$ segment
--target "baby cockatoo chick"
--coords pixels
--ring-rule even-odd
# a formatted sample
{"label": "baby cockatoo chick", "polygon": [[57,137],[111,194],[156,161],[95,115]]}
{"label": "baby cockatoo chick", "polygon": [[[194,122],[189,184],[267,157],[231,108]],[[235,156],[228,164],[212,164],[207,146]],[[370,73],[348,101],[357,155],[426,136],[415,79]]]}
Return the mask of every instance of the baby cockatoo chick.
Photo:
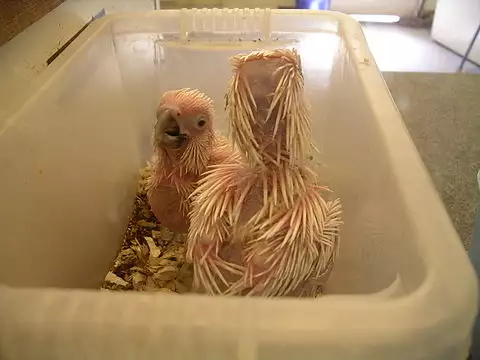
{"label": "baby cockatoo chick", "polygon": [[340,211],[340,200],[327,201],[321,195],[327,188],[318,186],[318,177],[305,163],[311,144],[311,133],[310,117],[303,92],[304,85],[299,56],[294,49],[269,50],[233,57],[232,62],[234,70],[227,97],[227,105],[233,141],[244,156],[243,160],[231,158],[221,165],[215,166],[205,174],[193,195],[191,222],[187,244],[187,257],[194,263],[194,286],[211,294],[229,294],[275,296],[289,295],[302,296],[315,296],[320,293],[334,262],[339,239]]}
{"label": "baby cockatoo chick", "polygon": [[213,128],[214,110],[211,99],[199,91],[190,89],[182,89],[165,92],[157,109],[156,122],[153,135],[154,149],[153,171],[148,181],[147,192],[149,204],[157,220],[172,231],[182,233],[187,232],[189,224],[188,215],[190,208],[190,202],[189,198],[202,174],[208,166],[218,164],[231,154],[231,150],[226,140],[215,133]]}

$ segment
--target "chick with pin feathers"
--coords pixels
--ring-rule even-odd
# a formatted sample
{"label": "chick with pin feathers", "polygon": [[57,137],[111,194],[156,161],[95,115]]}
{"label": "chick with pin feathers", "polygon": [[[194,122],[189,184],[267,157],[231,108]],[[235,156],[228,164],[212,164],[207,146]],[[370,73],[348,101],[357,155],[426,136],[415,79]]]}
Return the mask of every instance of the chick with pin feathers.
{"label": "chick with pin feathers", "polygon": [[227,140],[214,132],[214,126],[215,114],[212,100],[206,95],[198,90],[185,88],[164,93],[157,109],[153,137],[154,151],[153,168],[147,184],[147,193],[148,201],[152,211],[159,222],[174,232],[183,233],[188,232],[189,224],[190,196],[200,178],[208,166],[219,164],[232,154],[232,150]]}
{"label": "chick with pin feathers", "polygon": [[311,120],[303,89],[304,83],[299,56],[294,49],[278,49],[235,56],[232,60],[233,73],[227,96],[227,109],[233,143],[242,154],[241,158],[231,157],[220,165],[212,166],[202,178],[192,197],[191,223],[187,243],[187,259],[194,264],[194,287],[199,291],[211,294],[268,296],[319,296],[329,277],[338,251],[341,207],[339,199],[326,200],[324,196],[329,190],[319,184],[319,176],[305,162],[311,146]]}

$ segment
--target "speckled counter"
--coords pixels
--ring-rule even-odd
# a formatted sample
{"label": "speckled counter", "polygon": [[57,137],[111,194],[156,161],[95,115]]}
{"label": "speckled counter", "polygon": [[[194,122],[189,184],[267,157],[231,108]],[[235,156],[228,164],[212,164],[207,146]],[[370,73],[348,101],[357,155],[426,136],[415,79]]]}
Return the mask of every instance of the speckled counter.
{"label": "speckled counter", "polygon": [[480,75],[464,74],[409,73],[384,73],[383,75],[414,142],[446,206],[448,212],[465,246],[468,247],[471,242],[476,214],[480,199],[476,175],[480,167]]}

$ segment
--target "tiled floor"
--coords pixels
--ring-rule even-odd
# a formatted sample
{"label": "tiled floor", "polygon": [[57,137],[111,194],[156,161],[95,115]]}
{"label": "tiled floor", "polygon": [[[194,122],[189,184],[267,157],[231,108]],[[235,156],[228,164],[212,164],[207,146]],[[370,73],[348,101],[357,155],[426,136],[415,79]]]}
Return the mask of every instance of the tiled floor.
{"label": "tiled floor", "polygon": [[[473,230],[480,201],[480,194],[477,173],[480,169],[480,122],[480,103],[477,99],[480,92],[480,76],[468,74],[442,74],[424,73],[386,72],[383,76],[413,141],[425,165],[459,235],[465,247],[468,248],[472,241]],[[480,240],[479,238],[477,257],[480,271]]]}
{"label": "tiled floor", "polygon": [[[461,61],[461,57],[443,47],[435,42],[431,39],[429,29],[415,28],[408,28],[393,24],[365,24],[364,31],[368,44],[381,71],[431,72],[440,72],[451,73],[456,71]],[[464,67],[464,72],[473,73],[480,73],[480,67],[467,62]]]}

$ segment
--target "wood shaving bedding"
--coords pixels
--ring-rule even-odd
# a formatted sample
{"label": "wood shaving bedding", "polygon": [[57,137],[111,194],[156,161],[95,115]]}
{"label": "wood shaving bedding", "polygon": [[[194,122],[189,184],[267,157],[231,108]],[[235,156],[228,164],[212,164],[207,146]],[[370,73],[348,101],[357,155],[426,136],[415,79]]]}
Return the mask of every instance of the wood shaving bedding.
{"label": "wood shaving bedding", "polygon": [[132,214],[130,218],[120,250],[105,278],[101,290],[132,291],[156,291],[182,294],[191,290],[193,276],[193,267],[185,262],[185,248],[186,234],[176,234],[159,224],[150,209],[147,201],[146,188],[147,178],[150,172],[150,166],[149,165],[140,171],[141,175]]}

